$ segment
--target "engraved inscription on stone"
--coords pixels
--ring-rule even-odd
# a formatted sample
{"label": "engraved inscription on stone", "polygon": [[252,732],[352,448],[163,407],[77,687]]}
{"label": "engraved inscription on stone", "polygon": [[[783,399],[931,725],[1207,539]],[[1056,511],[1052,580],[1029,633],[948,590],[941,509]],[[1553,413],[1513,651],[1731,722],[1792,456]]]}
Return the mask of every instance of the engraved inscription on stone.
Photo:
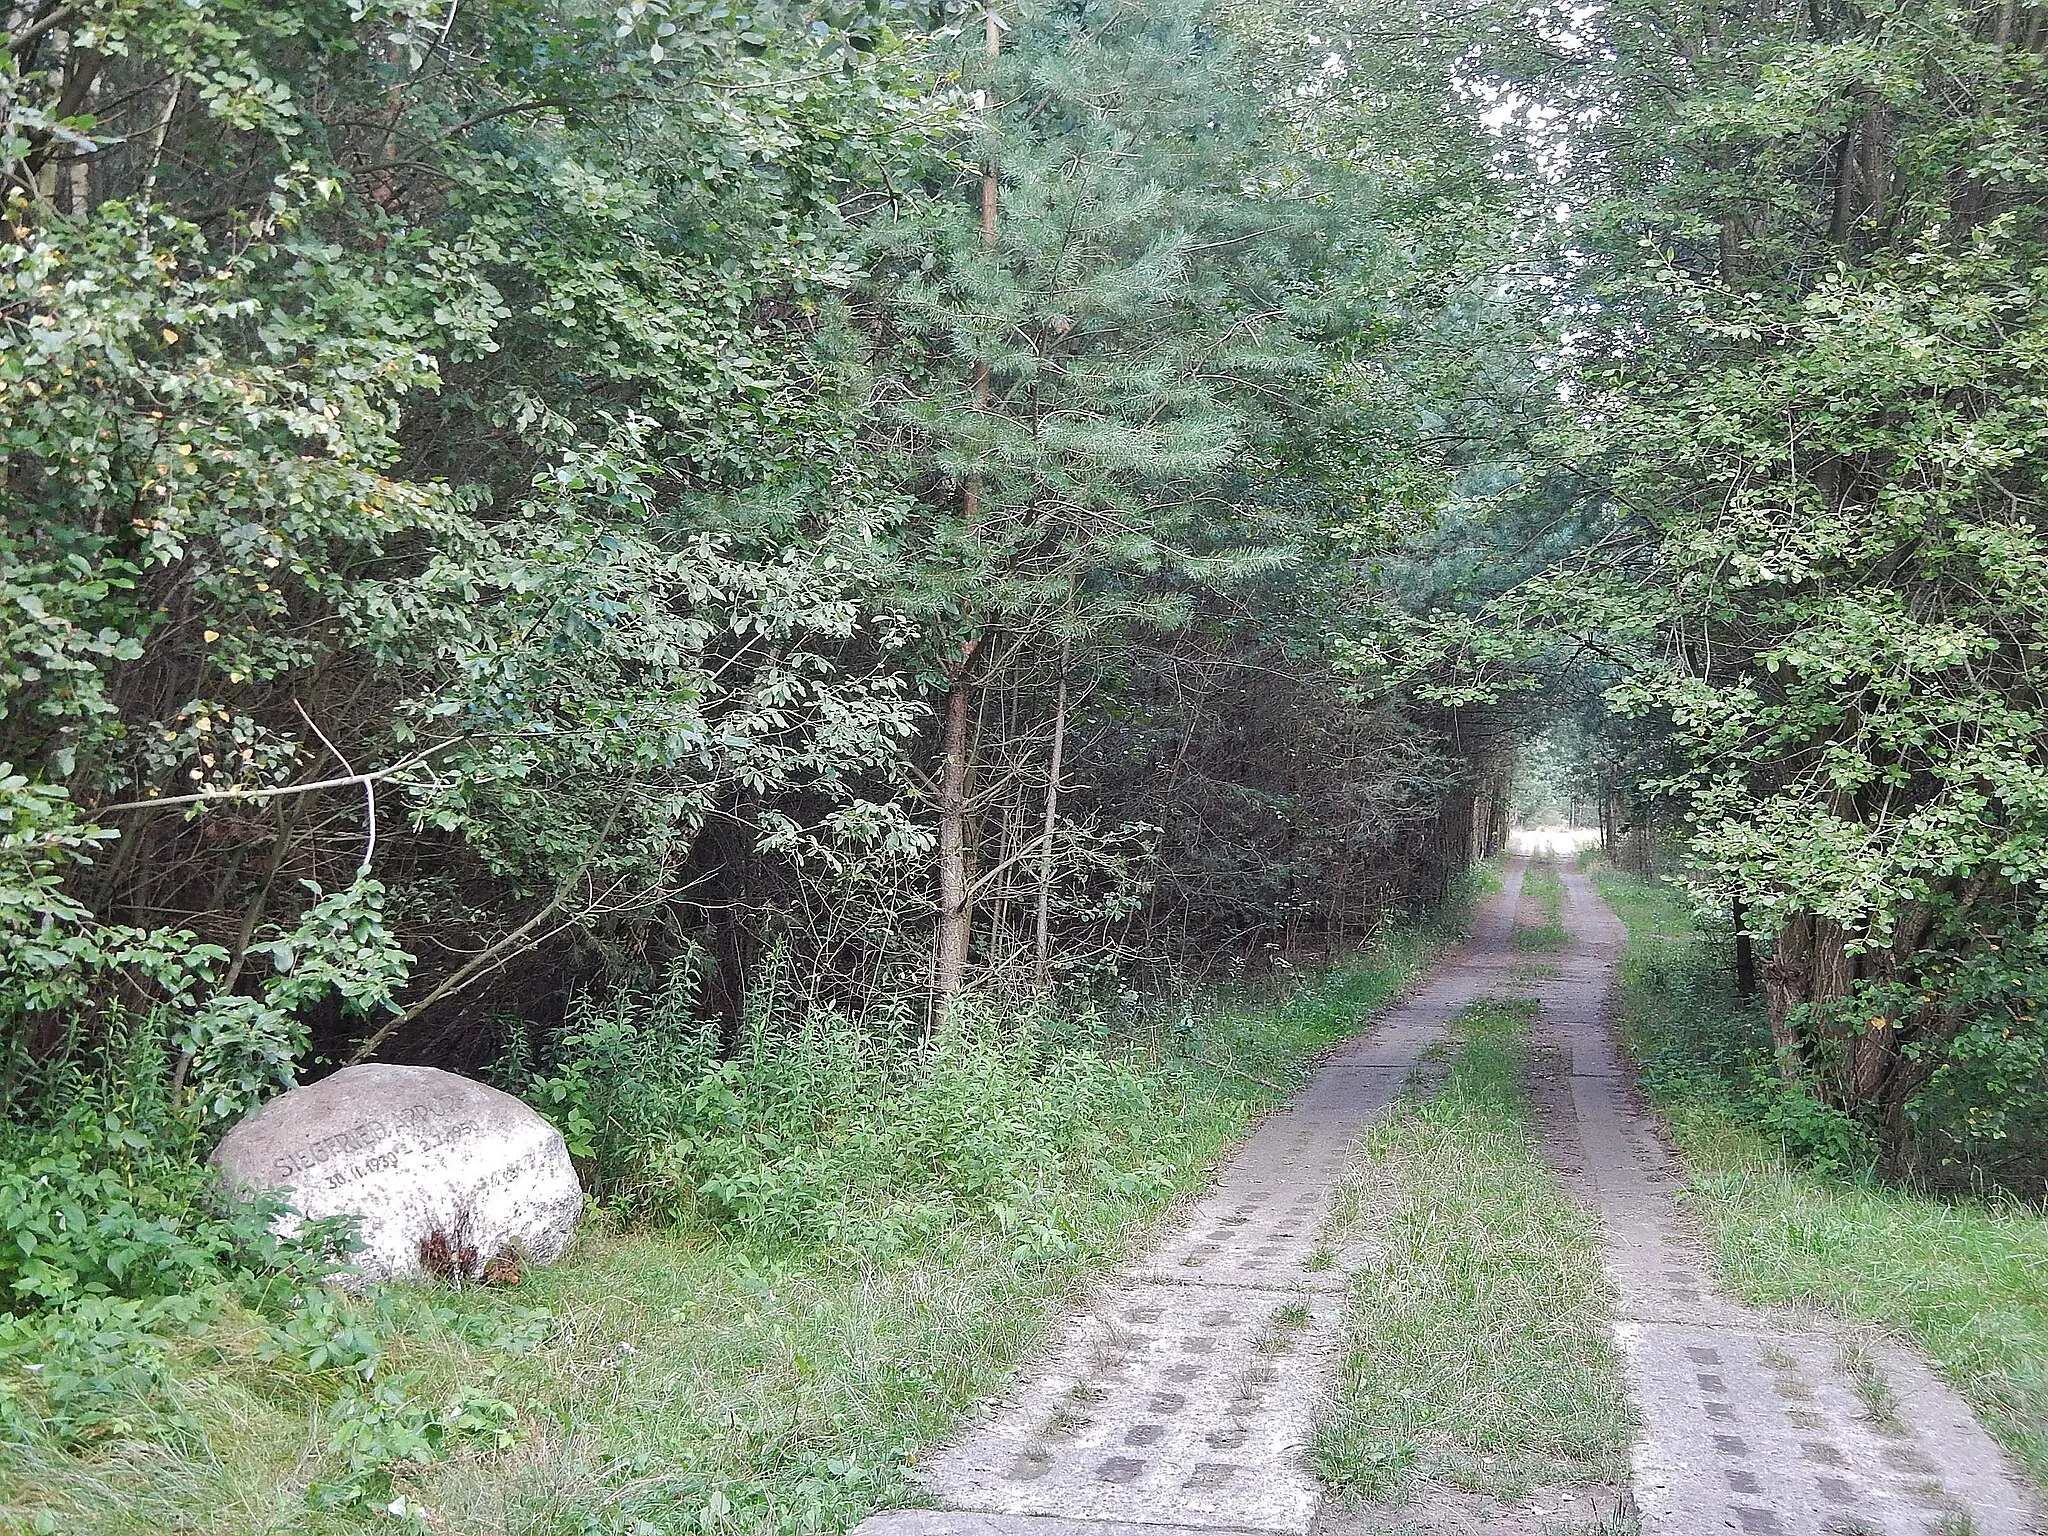
{"label": "engraved inscription on stone", "polygon": [[545,1264],[567,1248],[582,1208],[582,1193],[562,1137],[543,1117],[509,1094],[437,1068],[373,1065],[351,1067],[270,1101],[229,1131],[212,1156],[232,1186],[282,1190],[300,1218],[356,1215],[364,1247],[353,1259],[355,1275],[371,1281],[412,1278],[452,1269],[473,1280],[494,1262]]}

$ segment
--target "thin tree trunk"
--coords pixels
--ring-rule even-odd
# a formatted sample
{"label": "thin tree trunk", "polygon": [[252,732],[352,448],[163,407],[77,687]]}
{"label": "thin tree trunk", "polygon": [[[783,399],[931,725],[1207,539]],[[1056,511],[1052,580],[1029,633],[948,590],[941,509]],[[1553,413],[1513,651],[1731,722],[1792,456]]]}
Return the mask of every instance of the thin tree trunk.
{"label": "thin tree trunk", "polygon": [[[980,192],[980,212],[981,234],[985,245],[994,246],[997,222],[998,180],[993,160],[984,163]],[[991,6],[984,14],[984,52],[989,61],[994,61],[1000,54],[1002,25]]]}
{"label": "thin tree trunk", "polygon": [[1856,127],[1854,122],[1838,142],[1835,158],[1835,179],[1829,237],[1832,244],[1839,245],[1847,244],[1854,213],[1858,163]]}
{"label": "thin tree trunk", "polygon": [[1891,174],[1888,151],[1890,134],[1887,110],[1880,104],[1873,103],[1863,114],[1860,132],[1862,156],[1861,177],[1861,214],[1873,227],[1881,226],[1884,219]]}
{"label": "thin tree trunk", "polygon": [[[939,799],[939,912],[934,964],[934,996],[940,1006],[956,996],[965,984],[971,934],[971,885],[968,841],[970,801],[969,723],[976,701],[971,669],[979,641],[969,642],[949,683],[945,701],[943,761]],[[980,231],[985,247],[995,244],[998,188],[996,169],[992,161],[984,163],[980,187]],[[978,406],[987,408],[991,391],[987,363],[977,360],[972,371],[972,390]],[[984,48],[991,61],[1000,53],[1001,26],[991,8],[984,16]],[[960,489],[963,519],[971,524],[978,517],[979,487],[971,475]]]}
{"label": "thin tree trunk", "polygon": [[969,719],[975,690],[969,679],[969,661],[965,661],[950,682],[945,700],[943,760],[939,801],[939,911],[934,986],[936,997],[942,1003],[956,996],[964,984],[970,935],[970,897],[967,865],[968,775]]}
{"label": "thin tree trunk", "polygon": [[1742,899],[1738,896],[1733,900],[1732,919],[1735,933],[1734,942],[1734,960],[1737,995],[1746,999],[1755,997],[1758,992],[1758,979],[1753,941],[1745,928],[1746,915]]}
{"label": "thin tree trunk", "polygon": [[1050,758],[1040,862],[1035,929],[1035,986],[1042,991],[1048,983],[1050,960],[1049,912],[1053,880],[1055,831],[1062,772],[1068,708],[1068,677],[1071,643],[1063,642]]}
{"label": "thin tree trunk", "polygon": [[1781,1073],[1788,1082],[1797,1080],[1803,1057],[1791,1025],[1791,1013],[1808,999],[1811,980],[1813,918],[1809,914],[1795,913],[1777,928],[1772,956],[1763,968],[1763,991],[1768,1021]]}

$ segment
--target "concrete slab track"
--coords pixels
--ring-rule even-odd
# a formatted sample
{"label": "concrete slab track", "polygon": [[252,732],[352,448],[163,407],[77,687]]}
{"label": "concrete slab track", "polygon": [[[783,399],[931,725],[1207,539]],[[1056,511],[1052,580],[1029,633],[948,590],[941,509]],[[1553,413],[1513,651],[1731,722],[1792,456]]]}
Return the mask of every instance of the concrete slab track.
{"label": "concrete slab track", "polygon": [[[1734,1531],[1749,1536],[2012,1536],[2031,1529],[2029,1497],[1959,1399],[1905,1346],[1740,1306],[1715,1294],[1701,1254],[1674,1203],[1679,1171],[1633,1094],[1605,1023],[1621,927],[1577,870],[1564,869],[1569,949],[1541,956],[1517,951],[1511,938],[1524,865],[1518,863],[1480,914],[1473,937],[1362,1036],[1330,1051],[1300,1094],[1265,1119],[1225,1163],[1211,1192],[1179,1211],[1149,1251],[1120,1267],[986,1414],[926,1460],[921,1480],[939,1509],[886,1512],[860,1524],[855,1536],[1171,1536],[1221,1532],[1306,1536],[1322,1496],[1304,1455],[1339,1336],[1344,1290],[1360,1257],[1321,1246],[1327,1207],[1364,1129],[1385,1112],[1427,1048],[1461,1009],[1483,997],[1536,995],[1542,1005],[1534,1061],[1553,1063],[1551,1088],[1536,1095],[1550,1146],[1605,1223],[1629,1383],[1644,1424],[1633,1480],[1645,1536]],[[1898,1396],[1897,1427],[1875,1424],[1855,1392],[1843,1350],[1862,1347]],[[1552,974],[1532,981],[1532,960]]]}
{"label": "concrete slab track", "polygon": [[[1572,1181],[1606,1226],[1608,1270],[1619,1297],[1617,1334],[1643,1430],[1634,1457],[1634,1493],[1645,1535],[1732,1531],[1751,1536],[2015,1536],[2032,1529],[2032,1498],[1958,1396],[1906,1344],[1815,1317],[1745,1306],[1718,1293],[1703,1248],[1676,1205],[1681,1170],[1631,1085],[1608,1025],[1613,965],[1626,932],[1582,873],[1563,867],[1569,949],[1550,957],[1556,974],[1529,987],[1541,1005],[1534,1046],[1568,1076],[1568,1094],[1538,1094],[1559,1112],[1544,1116],[1546,1135],[1578,1174]],[[1856,1350],[1890,1387],[1898,1405],[1888,1417],[1874,1416],[1856,1389]]]}

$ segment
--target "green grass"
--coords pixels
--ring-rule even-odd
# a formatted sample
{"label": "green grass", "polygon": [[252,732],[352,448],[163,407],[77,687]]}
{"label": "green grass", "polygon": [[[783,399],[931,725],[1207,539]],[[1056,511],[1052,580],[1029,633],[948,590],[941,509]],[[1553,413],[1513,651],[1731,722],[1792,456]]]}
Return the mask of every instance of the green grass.
{"label": "green grass", "polygon": [[1317,1430],[1313,1456],[1324,1479],[1353,1499],[1394,1504],[1431,1482],[1511,1500],[1542,1484],[1607,1482],[1625,1477],[1633,1427],[1608,1330],[1613,1298],[1601,1267],[1598,1222],[1569,1199],[1536,1150],[1521,1075],[1522,1047],[1534,1004],[1492,1001],[1469,1008],[1454,1025],[1455,1050],[1440,1085],[1404,1100],[1365,1140],[1362,1172],[1343,1189],[1333,1217],[1334,1235],[1363,1243],[1372,1257],[1353,1283],[1346,1319],[1346,1350],[1334,1403]]}
{"label": "green grass", "polygon": [[1504,885],[1503,861],[1500,855],[1495,855],[1468,869],[1464,877],[1466,888],[1464,900],[1468,902],[1480,902],[1498,893]]}
{"label": "green grass", "polygon": [[197,1332],[171,1342],[167,1385],[138,1395],[78,1445],[36,1428],[0,1435],[0,1530],[124,1536],[433,1531],[438,1536],[649,1536],[653,1533],[840,1529],[874,1508],[916,1501],[907,1477],[916,1457],[1035,1347],[1048,1323],[1180,1193],[1201,1186],[1211,1165],[1323,1046],[1347,1036],[1426,959],[1432,940],[1407,933],[1365,959],[1305,982],[1288,999],[1199,1011],[1167,1038],[1120,1051],[1141,1082],[1118,1124],[1100,1127],[1091,1161],[1057,1183],[1021,1224],[956,1218],[911,1247],[767,1244],[705,1224],[630,1229],[594,1219],[568,1259],[502,1291],[392,1288],[345,1307],[345,1318],[382,1342],[374,1376],[420,1419],[467,1392],[517,1410],[508,1433],[450,1434],[442,1456],[393,1461],[390,1486],[350,1508],[313,1508],[307,1487],[345,1483],[348,1457],[334,1441],[342,1405],[375,1387],[278,1355],[270,1322],[225,1302]]}
{"label": "green grass", "polygon": [[1620,967],[1625,1027],[1632,1053],[1658,1067],[1646,1076],[1690,1173],[1689,1207],[1710,1234],[1724,1281],[1743,1299],[1758,1303],[1809,1301],[1845,1318],[1879,1325],[1916,1341],[1972,1405],[1989,1431],[2048,1487],[2048,1216],[2012,1203],[1933,1198],[1862,1176],[1824,1175],[1793,1164],[1743,1116],[1741,1100],[1726,1089],[1743,1061],[1768,1048],[1759,1022],[1738,1003],[1721,960],[1695,941],[1689,907],[1674,889],[1602,871],[1599,888],[1631,933]]}
{"label": "green grass", "polygon": [[1530,863],[1525,873],[1521,890],[1522,900],[1535,904],[1540,920],[1532,924],[1518,924],[1512,937],[1516,946],[1524,951],[1550,951],[1564,948],[1570,939],[1562,921],[1561,908],[1563,888],[1559,873],[1549,861],[1539,861]]}

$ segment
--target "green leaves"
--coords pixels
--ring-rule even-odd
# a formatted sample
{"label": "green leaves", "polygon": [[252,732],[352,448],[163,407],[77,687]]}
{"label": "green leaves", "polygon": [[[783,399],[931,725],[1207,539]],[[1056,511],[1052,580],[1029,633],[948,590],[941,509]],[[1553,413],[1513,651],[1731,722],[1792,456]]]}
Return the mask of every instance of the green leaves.
{"label": "green leaves", "polygon": [[1946,956],[1995,954],[2018,976],[2048,940],[2048,830],[2041,791],[2048,705],[2037,671],[2048,597],[2039,515],[2044,491],[2043,386],[2047,158],[2018,148],[2011,123],[2038,116],[2036,58],[1988,44],[1969,15],[1759,6],[1739,20],[1605,14],[1596,48],[1545,78],[1546,110],[1593,126],[1530,139],[1573,198],[1550,280],[1559,285],[1557,358],[1570,387],[1554,448],[1593,518],[1586,547],[1472,620],[1496,651],[1519,637],[1535,657],[1576,641],[1601,657],[1608,707],[1655,746],[1617,786],[1685,820],[1703,890],[1774,944],[1764,988],[1786,1073],[1815,1081],[1837,1109],[1884,1117],[1894,1147],[1905,1134],[1906,1105],[1964,1042],[2028,1034],[1996,991],[1960,987]]}
{"label": "green leaves", "polygon": [[[891,665],[902,625],[875,604],[878,529],[898,505],[849,454],[851,398],[812,341],[822,300],[849,282],[838,202],[914,152],[910,63],[864,8],[790,28],[783,8],[661,3],[627,10],[623,43],[608,47],[584,18],[507,4],[254,11],[206,0],[173,11],[111,3],[40,39],[10,100],[21,165],[0,238],[0,756],[10,761],[0,862],[0,1008],[95,1014],[114,996],[176,1001],[193,1112],[214,1124],[290,1078],[319,1009],[384,1022],[461,969],[460,954],[528,943],[675,899],[706,821],[745,801],[780,857],[828,859],[917,836],[888,801],[901,742],[919,719]],[[97,91],[124,104],[86,140],[47,132],[58,99]],[[530,893],[558,887],[559,922],[534,928]],[[457,897],[448,860],[482,867]]]}
{"label": "green leaves", "polygon": [[[956,190],[871,227],[864,247],[887,318],[876,386],[891,461],[920,498],[903,601],[953,633],[982,625],[1108,634],[1184,624],[1194,603],[1179,594],[1290,563],[1302,515],[1278,510],[1290,496],[1323,508],[1330,494],[1293,452],[1340,415],[1322,329],[1331,319],[1320,262],[1344,262],[1312,215],[1310,189],[1328,191],[1334,174],[1295,155],[1252,91],[1250,64],[1198,7],[1154,5],[1009,12],[1003,51],[991,64],[965,55],[960,66],[1001,105],[926,174]],[[985,242],[970,186],[984,157],[996,167],[998,213]]]}
{"label": "green leaves", "polygon": [[[304,1493],[308,1506],[317,1510],[347,1510],[391,1498],[393,1472],[404,1464],[427,1465],[469,1444],[500,1451],[517,1442],[519,1414],[515,1406],[478,1388],[463,1388],[437,1409],[415,1399],[423,1373],[413,1372],[379,1381],[366,1390],[346,1388],[329,1409],[329,1450],[340,1457],[342,1471],[334,1478],[309,1482]],[[405,1501],[400,1498],[391,1512],[403,1514]]]}

